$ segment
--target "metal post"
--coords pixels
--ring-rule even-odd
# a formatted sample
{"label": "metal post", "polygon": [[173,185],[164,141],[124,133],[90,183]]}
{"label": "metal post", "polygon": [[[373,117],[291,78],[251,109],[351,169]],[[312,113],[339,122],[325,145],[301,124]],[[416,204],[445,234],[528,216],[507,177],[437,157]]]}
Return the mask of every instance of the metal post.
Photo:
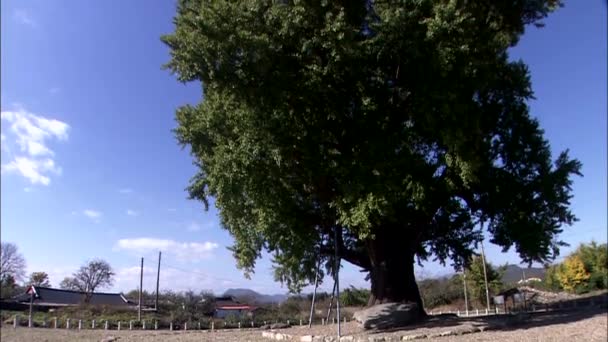
{"label": "metal post", "polygon": [[159,310],[158,309],[159,293],[159,278],[160,274],[161,256],[161,252],[159,251],[158,265],[157,274],[156,292],[155,305],[155,311]]}
{"label": "metal post", "polygon": [[154,325],[154,329],[157,330],[158,330],[158,321],[155,321]]}
{"label": "metal post", "polygon": [[144,319],[142,322],[142,330],[146,330],[146,322]]}
{"label": "metal post", "polygon": [[66,321],[66,329],[70,329],[70,324],[71,320],[69,317]]}
{"label": "metal post", "polygon": [[30,286],[30,290],[29,288],[30,294],[30,302],[29,309],[28,324],[28,328],[32,328],[33,324],[32,319],[33,307],[34,293],[33,286]]}
{"label": "metal post", "polygon": [[336,283],[334,280],[334,284],[332,289],[332,293],[330,297],[330,301],[326,317],[326,321],[329,322],[330,317],[334,299],[336,290]]}
{"label": "metal post", "polygon": [[173,329],[173,324],[174,323],[170,322],[170,326],[169,327],[171,332]]}
{"label": "metal post", "polygon": [[464,290],[465,308],[465,313],[468,317],[469,306],[468,301],[468,295],[466,279],[466,271],[463,265],[463,282]]}
{"label": "metal post", "polygon": [[482,254],[481,252],[484,277],[485,286],[486,298],[486,304],[488,311],[490,308],[489,290],[487,276],[486,263],[484,247],[483,242],[483,221],[480,222],[481,226],[481,232],[482,236],[481,247]]}
{"label": "metal post", "polygon": [[105,322],[104,329],[107,330],[108,330],[109,326],[109,323],[107,319]]}
{"label": "metal post", "polygon": [[335,230],[335,237],[334,241],[335,245],[335,272],[336,294],[336,309],[338,325],[337,328],[337,335],[339,341],[341,336],[340,311],[340,301],[339,294],[340,296],[339,287],[339,277],[340,259],[338,253],[338,228],[336,225]]}
{"label": "metal post", "polygon": [[18,324],[17,325],[18,317],[19,316],[15,315],[13,321],[13,327],[14,329],[17,328]]}
{"label": "metal post", "polygon": [[132,330],[133,326],[133,323],[132,325],[133,321],[129,321],[129,330]]}
{"label": "metal post", "polygon": [[92,320],[91,328],[94,329],[95,329],[95,319]]}
{"label": "metal post", "polygon": [[82,320],[79,320],[78,323],[78,330],[81,330],[82,328]]}
{"label": "metal post", "polygon": [[142,298],[143,284],[143,271],[144,263],[144,259],[142,256],[141,260],[140,275],[140,286],[139,291],[138,310],[138,321],[141,321]]}
{"label": "metal post", "polygon": [[120,332],[121,328],[121,321],[118,321],[117,331],[118,329]]}
{"label": "metal post", "polygon": [[315,300],[317,287],[318,287],[318,277],[320,265],[320,260],[319,260],[316,271],[315,276],[315,282],[312,299],[311,308],[309,318],[309,328],[311,328],[312,324],[313,317],[314,311]]}
{"label": "metal post", "polygon": [[57,329],[58,324],[58,320],[57,317],[54,317],[54,329]]}

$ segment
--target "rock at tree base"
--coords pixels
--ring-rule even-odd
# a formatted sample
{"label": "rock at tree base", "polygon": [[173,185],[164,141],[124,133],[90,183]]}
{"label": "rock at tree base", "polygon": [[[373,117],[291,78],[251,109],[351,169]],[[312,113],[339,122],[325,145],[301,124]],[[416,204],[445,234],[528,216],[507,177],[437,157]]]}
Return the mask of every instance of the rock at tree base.
{"label": "rock at tree base", "polygon": [[384,329],[402,327],[416,322],[420,319],[418,305],[414,303],[387,303],[383,304],[379,304],[363,310],[355,312],[354,319],[365,329]]}

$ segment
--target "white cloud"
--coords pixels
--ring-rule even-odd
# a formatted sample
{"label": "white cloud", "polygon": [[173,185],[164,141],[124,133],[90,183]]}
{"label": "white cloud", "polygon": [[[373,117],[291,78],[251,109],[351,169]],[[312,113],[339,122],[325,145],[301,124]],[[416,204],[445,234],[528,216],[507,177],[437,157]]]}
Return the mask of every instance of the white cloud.
{"label": "white cloud", "polygon": [[197,232],[203,230],[208,230],[213,228],[217,225],[213,222],[207,222],[201,225],[196,222],[191,222],[191,223],[187,225],[186,229],[190,232]]}
{"label": "white cloud", "polygon": [[15,157],[15,159],[1,166],[1,172],[12,173],[18,173],[29,180],[33,184],[50,185],[50,178],[44,174],[48,172],[53,172],[57,174],[61,174],[61,168],[57,167],[52,159],[36,159],[25,157]]}
{"label": "white cloud", "polygon": [[22,190],[24,190],[24,192],[31,192],[33,189],[30,187],[26,187]]}
{"label": "white cloud", "polygon": [[168,239],[162,239],[142,237],[144,238],[125,239],[121,239],[117,241],[115,248],[119,250],[131,251],[141,253],[153,252],[160,251],[169,253],[175,255],[178,259],[186,261],[194,261],[207,258],[211,256],[213,251],[220,246],[214,242],[205,242],[201,243],[197,242],[180,242]]}
{"label": "white cloud", "polygon": [[92,219],[97,220],[102,216],[102,213],[98,211],[90,209],[87,209],[83,211],[83,213],[84,215]]}
{"label": "white cloud", "polygon": [[27,11],[23,9],[16,9],[13,14],[15,19],[20,23],[26,25],[33,27],[37,27],[37,23]]}
{"label": "white cloud", "polygon": [[128,209],[127,211],[126,209],[126,214],[130,216],[138,216],[139,214],[138,212],[130,209]]}
{"label": "white cloud", "polygon": [[119,193],[124,194],[129,194],[133,192],[133,190],[129,188],[122,188],[124,189],[119,189]]}
{"label": "white cloud", "polygon": [[[21,108],[15,111],[1,111],[1,119],[10,123],[10,128],[11,136],[14,136],[14,143],[19,147],[19,151],[11,154],[11,160],[7,163],[2,165],[1,170],[8,173],[16,173],[26,178],[33,184],[50,185],[50,180],[49,173],[61,174],[61,168],[57,166],[53,158],[54,153],[47,145],[47,140],[52,139],[63,141],[68,140],[68,135],[69,125],[61,121],[54,119],[50,119],[28,112]],[[2,132],[3,149],[7,150],[5,143],[10,139]]]}

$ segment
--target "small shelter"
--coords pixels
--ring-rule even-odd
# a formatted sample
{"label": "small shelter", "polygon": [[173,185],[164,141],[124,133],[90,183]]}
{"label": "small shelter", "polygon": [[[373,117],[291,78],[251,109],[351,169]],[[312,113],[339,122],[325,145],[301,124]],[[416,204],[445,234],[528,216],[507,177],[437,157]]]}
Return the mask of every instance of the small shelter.
{"label": "small shelter", "polygon": [[254,311],[256,311],[257,307],[247,304],[240,303],[233,298],[234,297],[227,296],[223,297],[215,297],[215,306],[214,317],[219,318],[225,318],[230,316],[243,317],[251,317]]}

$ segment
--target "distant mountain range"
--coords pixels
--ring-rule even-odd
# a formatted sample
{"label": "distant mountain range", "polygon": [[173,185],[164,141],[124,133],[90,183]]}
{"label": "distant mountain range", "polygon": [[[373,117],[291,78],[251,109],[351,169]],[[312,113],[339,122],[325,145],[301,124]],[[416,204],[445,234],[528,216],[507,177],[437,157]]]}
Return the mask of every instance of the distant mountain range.
{"label": "distant mountain range", "polygon": [[[269,295],[261,294],[251,289],[239,288],[229,289],[224,292],[224,296],[230,296],[240,301],[245,302],[264,304],[273,303],[281,303],[286,300],[289,296],[282,294]],[[523,268],[517,265],[511,264],[513,265],[507,265],[502,280],[503,284],[511,284],[516,283],[521,280],[524,274],[526,278],[537,278],[544,279],[545,273],[545,269],[540,267]],[[450,277],[449,274],[443,277]]]}
{"label": "distant mountain range", "polygon": [[289,296],[280,294],[270,295],[264,295],[250,289],[237,288],[235,289],[229,289],[224,292],[224,296],[231,296],[238,300],[246,302],[253,302],[262,304],[273,303],[280,303],[286,300]]}
{"label": "distant mountain range", "polygon": [[539,267],[523,268],[517,265],[507,265],[506,269],[503,276],[502,281],[506,284],[515,283],[521,280],[524,276],[525,273],[525,279],[533,278],[537,278],[544,279],[545,273],[545,269]]}

